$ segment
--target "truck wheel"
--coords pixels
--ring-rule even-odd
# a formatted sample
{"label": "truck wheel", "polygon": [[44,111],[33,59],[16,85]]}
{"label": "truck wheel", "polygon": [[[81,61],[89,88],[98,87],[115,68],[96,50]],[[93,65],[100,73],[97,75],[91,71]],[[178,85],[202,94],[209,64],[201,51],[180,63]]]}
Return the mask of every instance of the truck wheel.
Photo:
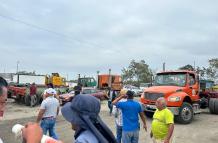
{"label": "truck wheel", "polygon": [[15,101],[19,104],[20,104],[21,100],[21,96],[20,95],[16,95]]}
{"label": "truck wheel", "polygon": [[36,95],[34,95],[32,99],[33,100],[32,103],[33,101],[33,106],[36,106],[38,103],[38,96]]}
{"label": "truck wheel", "polygon": [[214,114],[214,104],[215,100],[212,98],[210,98],[209,103],[209,110],[211,114]]}
{"label": "truck wheel", "polygon": [[26,106],[30,106],[30,101],[31,103],[30,99],[31,100],[29,95],[26,95],[25,98],[25,104]]}
{"label": "truck wheel", "polygon": [[214,98],[211,98],[209,102],[209,109],[211,114],[218,114],[218,99]]}
{"label": "truck wheel", "polygon": [[184,102],[180,108],[179,115],[175,117],[176,121],[177,121],[182,124],[187,124],[191,123],[191,122],[193,118],[193,109],[190,103]]}

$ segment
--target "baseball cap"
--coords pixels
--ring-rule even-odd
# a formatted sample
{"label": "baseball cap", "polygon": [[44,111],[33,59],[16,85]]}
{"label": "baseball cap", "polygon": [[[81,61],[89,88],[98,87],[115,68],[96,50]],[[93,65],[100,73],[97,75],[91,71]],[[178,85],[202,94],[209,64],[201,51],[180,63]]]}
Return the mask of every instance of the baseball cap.
{"label": "baseball cap", "polygon": [[126,94],[129,98],[130,97],[134,96],[134,92],[129,90],[126,92]]}
{"label": "baseball cap", "polygon": [[44,94],[48,93],[47,94],[53,95],[57,94],[55,90],[53,88],[49,88],[45,90],[44,93]]}

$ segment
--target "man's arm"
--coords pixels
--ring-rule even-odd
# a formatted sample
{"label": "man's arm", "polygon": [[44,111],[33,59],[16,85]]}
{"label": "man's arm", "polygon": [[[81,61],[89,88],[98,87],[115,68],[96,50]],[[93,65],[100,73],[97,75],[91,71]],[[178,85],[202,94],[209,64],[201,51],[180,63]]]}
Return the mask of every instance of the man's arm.
{"label": "man's arm", "polygon": [[35,122],[39,123],[41,120],[45,112],[45,109],[40,109],[39,113],[38,114],[37,121]]}
{"label": "man's arm", "polygon": [[141,119],[142,120],[144,129],[147,131],[146,119],[145,118],[144,112],[140,112],[139,114]]}
{"label": "man's arm", "polygon": [[169,127],[167,136],[164,142],[165,143],[169,143],[170,140],[172,136],[174,129],[174,124],[169,124]]}
{"label": "man's arm", "polygon": [[113,101],[112,104],[115,105],[123,98],[127,95],[122,95],[120,96]]}

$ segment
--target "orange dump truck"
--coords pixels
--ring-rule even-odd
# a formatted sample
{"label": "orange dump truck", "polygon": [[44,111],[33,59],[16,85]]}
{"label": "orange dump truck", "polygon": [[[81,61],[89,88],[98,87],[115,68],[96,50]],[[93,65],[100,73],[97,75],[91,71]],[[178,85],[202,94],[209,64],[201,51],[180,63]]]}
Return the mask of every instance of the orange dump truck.
{"label": "orange dump truck", "polygon": [[111,87],[111,89],[116,90],[121,90],[122,88],[122,84],[121,77],[120,75],[116,75],[102,74],[103,75],[98,75],[98,88],[100,89],[104,89],[108,87]]}
{"label": "orange dump truck", "polygon": [[181,123],[183,124],[187,124],[191,122],[193,118],[193,115],[196,114],[200,113],[199,102],[200,98],[199,97],[199,79],[198,75],[194,72],[190,71],[165,71],[167,72],[163,72],[157,73],[153,86],[145,89],[141,96],[141,102],[145,106],[143,106],[146,114],[150,115],[155,112],[156,108],[155,103],[158,98],[163,97],[167,102],[167,107],[174,113],[176,121]]}

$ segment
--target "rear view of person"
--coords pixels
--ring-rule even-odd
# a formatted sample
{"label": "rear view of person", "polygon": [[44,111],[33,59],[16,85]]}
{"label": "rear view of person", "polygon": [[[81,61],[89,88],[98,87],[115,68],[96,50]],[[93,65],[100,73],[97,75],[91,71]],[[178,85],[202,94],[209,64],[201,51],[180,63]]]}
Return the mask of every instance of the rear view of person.
{"label": "rear view of person", "polygon": [[108,102],[109,113],[111,116],[113,108],[113,107],[112,103],[115,99],[117,95],[117,91],[109,89],[108,94],[109,99]]}
{"label": "rear view of person", "polygon": [[55,139],[58,139],[57,134],[56,136],[55,130],[56,118],[59,112],[59,102],[54,96],[54,95],[56,92],[54,89],[50,88],[45,91],[45,98],[41,104],[40,110],[37,118],[37,122],[38,124],[41,120],[41,127],[43,130],[43,134],[45,134],[46,135],[49,130],[49,136]]}
{"label": "rear view of person", "polygon": [[[138,143],[139,135],[139,131],[140,127],[138,115],[139,117],[139,114],[143,123],[143,127],[147,132],[147,129],[144,112],[143,113],[141,105],[137,102],[133,100],[134,96],[134,93],[131,91],[127,91],[126,95],[122,95],[116,99],[114,100],[113,105],[114,105],[119,109],[122,111],[123,122],[122,131],[122,139],[123,143]],[[119,102],[121,99],[126,98],[127,95],[127,101],[123,102]]]}
{"label": "rear view of person", "polygon": [[72,127],[72,129],[76,131],[75,132],[74,139],[75,137],[75,143],[116,143],[116,140],[114,136],[110,130],[103,122],[99,116],[100,108],[101,107],[100,102],[98,99],[92,96],[88,95],[84,95],[78,94],[73,98],[71,102],[66,103],[62,108],[61,111],[63,116],[67,121],[71,123]]}
{"label": "rear view of person", "polygon": [[37,88],[35,84],[36,83],[32,83],[30,87],[30,106],[33,107],[36,103],[36,101],[33,101],[37,99],[36,95],[37,97],[36,93],[37,95]]}

